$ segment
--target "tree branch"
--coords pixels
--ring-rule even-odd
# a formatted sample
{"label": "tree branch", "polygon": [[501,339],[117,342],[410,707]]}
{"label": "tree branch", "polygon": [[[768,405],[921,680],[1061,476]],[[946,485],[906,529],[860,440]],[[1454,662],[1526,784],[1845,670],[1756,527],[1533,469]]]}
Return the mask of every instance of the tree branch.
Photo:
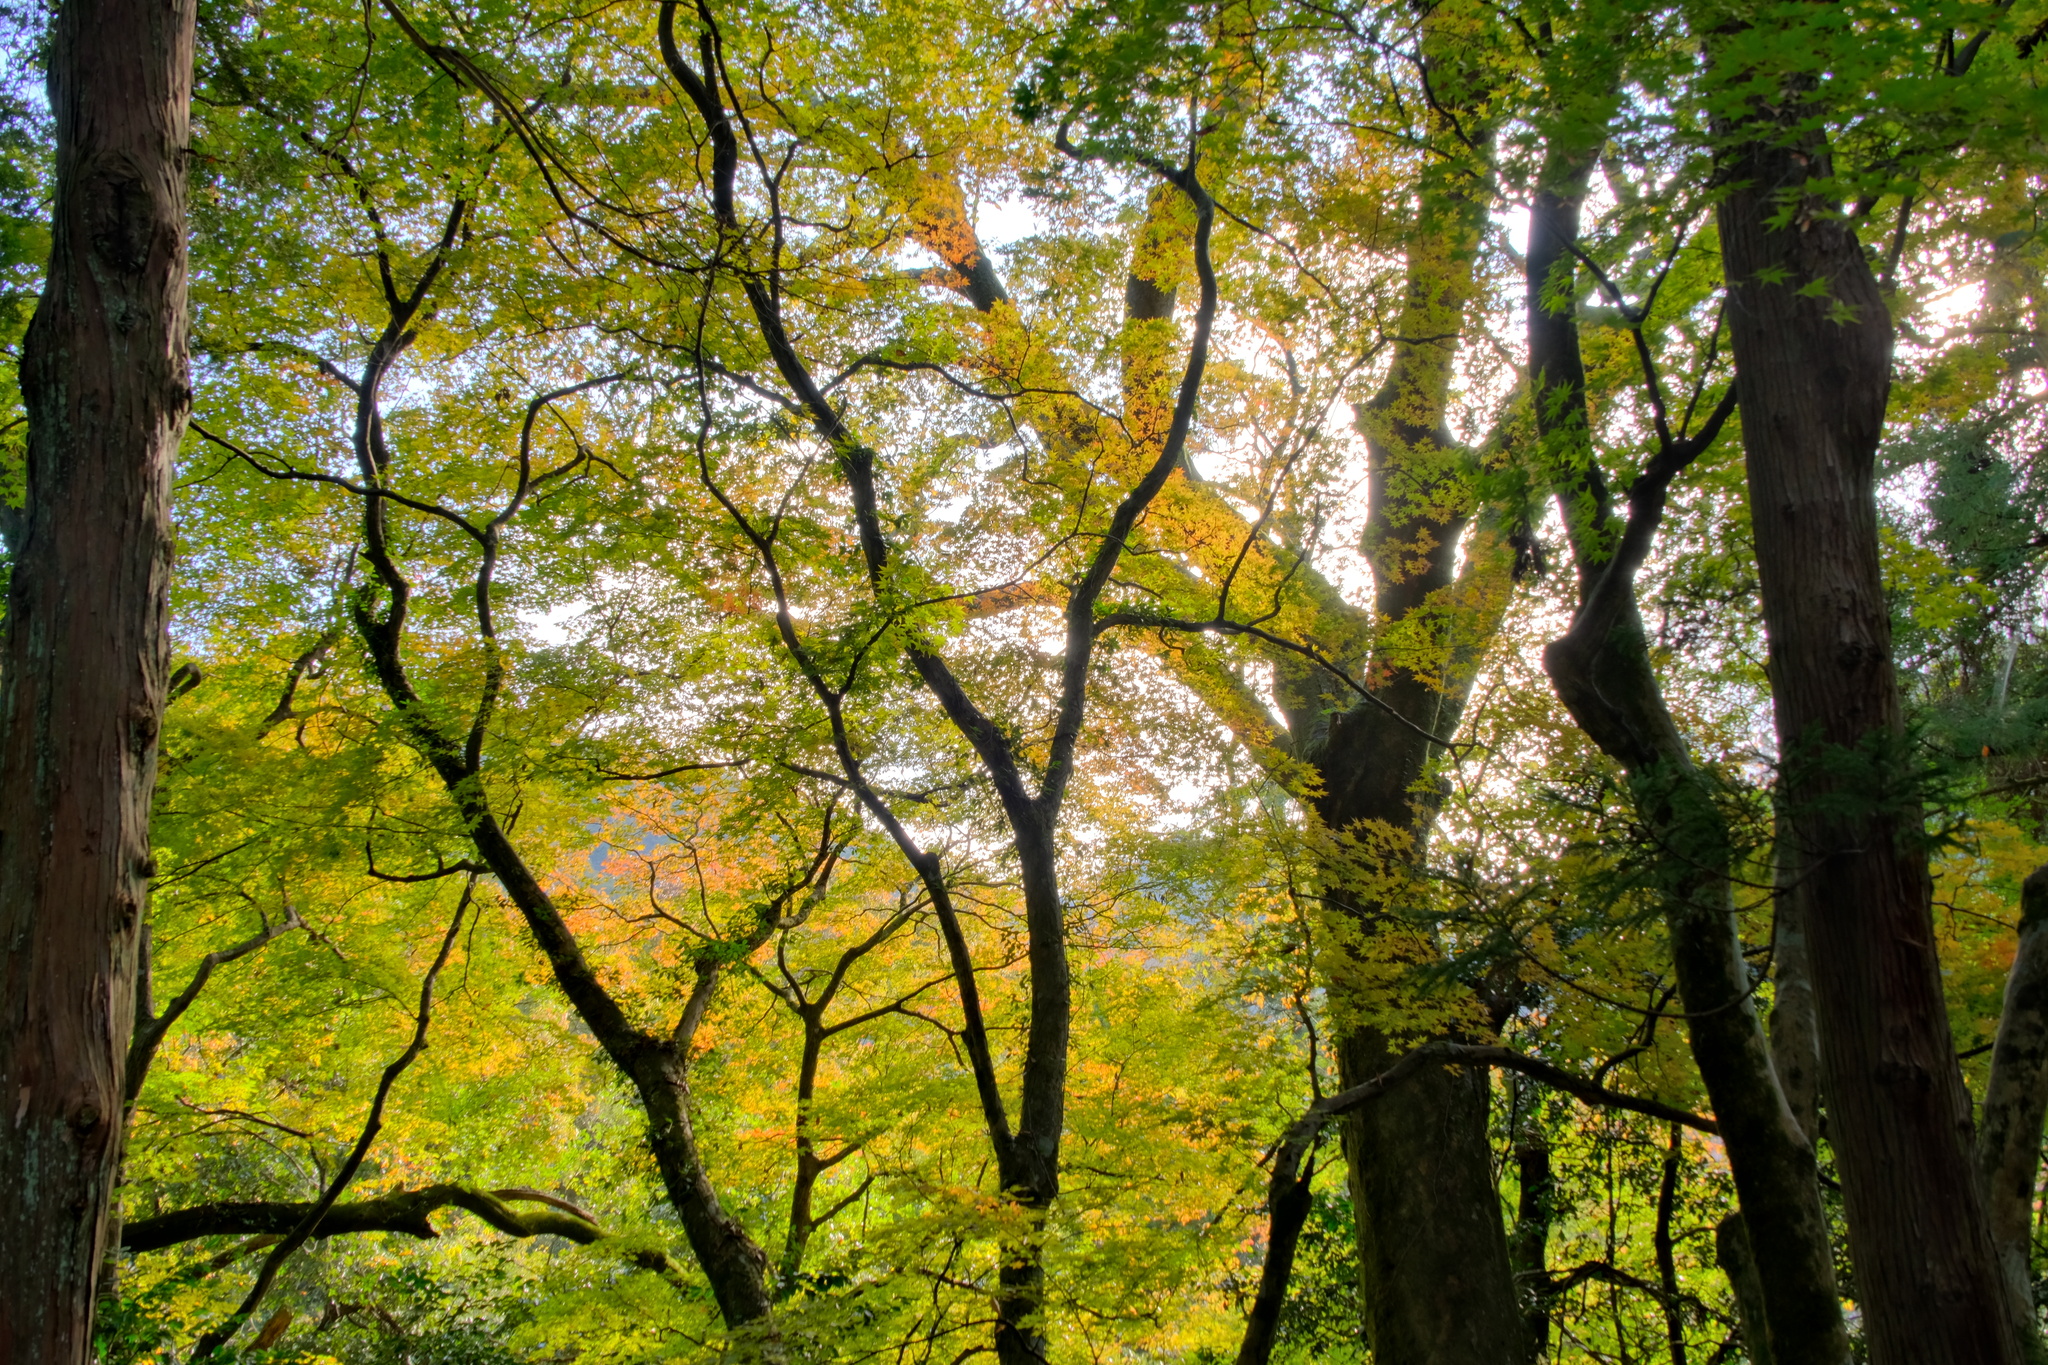
{"label": "tree branch", "polygon": [[316,1233],[322,1221],[359,1170],[381,1128],[386,1104],[396,1081],[426,1048],[435,982],[449,957],[474,894],[476,877],[473,873],[466,884],[437,954],[422,983],[413,1036],[405,1050],[385,1068],[357,1142],[321,1196],[266,1257],[256,1279],[240,1306],[228,1319],[200,1336],[190,1360],[195,1363],[207,1359],[245,1324],[267,1294],[285,1260]]}
{"label": "tree branch", "polygon": [[1380,1075],[1312,1104],[1288,1129],[1274,1151],[1268,1198],[1269,1228],[1266,1271],[1237,1358],[1238,1365],[1266,1365],[1301,1226],[1305,1219],[1312,1168],[1304,1172],[1303,1162],[1329,1122],[1373,1102],[1429,1066],[1487,1066],[1518,1071],[1592,1105],[1625,1110],[1711,1134],[1719,1132],[1712,1119],[1654,1101],[1610,1090],[1577,1074],[1503,1047],[1438,1041],[1415,1048]]}
{"label": "tree branch", "polygon": [[124,1101],[131,1106],[136,1101],[155,1054],[169,1029],[197,999],[216,968],[260,949],[290,931],[306,927],[295,908],[287,902],[284,919],[240,943],[209,953],[202,959],[188,985],[158,1015],[151,1010],[150,928],[142,930],[142,966],[138,975],[136,1026],[126,1057],[124,1076]]}

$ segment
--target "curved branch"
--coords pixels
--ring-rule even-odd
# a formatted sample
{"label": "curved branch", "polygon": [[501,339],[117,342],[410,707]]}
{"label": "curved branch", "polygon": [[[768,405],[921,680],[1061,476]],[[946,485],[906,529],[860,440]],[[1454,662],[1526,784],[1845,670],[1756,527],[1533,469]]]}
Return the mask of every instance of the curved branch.
{"label": "curved branch", "polygon": [[[501,1232],[518,1237],[553,1235],[583,1244],[595,1243],[606,1235],[592,1219],[547,1207],[524,1213],[509,1207],[512,1200],[558,1203],[553,1197],[522,1189],[487,1190],[452,1182],[332,1205],[313,1234],[322,1239],[339,1235],[380,1232],[401,1233],[425,1240],[439,1236],[430,1216],[446,1207],[466,1210]],[[122,1249],[135,1253],[156,1251],[206,1237],[290,1233],[315,1207],[307,1202],[271,1201],[217,1201],[127,1223],[122,1228]]]}
{"label": "curved branch", "polygon": [[422,982],[413,1035],[405,1050],[385,1068],[357,1141],[318,1201],[304,1208],[300,1218],[267,1256],[245,1298],[232,1315],[200,1336],[190,1359],[195,1363],[208,1358],[242,1328],[267,1294],[284,1262],[317,1232],[323,1220],[356,1175],[382,1127],[386,1105],[395,1083],[426,1048],[436,981],[448,961],[474,894],[476,877],[473,873],[465,886],[435,958]]}
{"label": "curved branch", "polygon": [[169,1029],[196,1000],[216,968],[250,954],[292,930],[307,927],[295,908],[287,904],[285,918],[274,925],[266,924],[260,933],[242,942],[205,955],[187,986],[157,1015],[150,1007],[149,929],[143,930],[142,965],[138,980],[136,1028],[125,1059],[124,1102],[133,1106],[156,1052]]}

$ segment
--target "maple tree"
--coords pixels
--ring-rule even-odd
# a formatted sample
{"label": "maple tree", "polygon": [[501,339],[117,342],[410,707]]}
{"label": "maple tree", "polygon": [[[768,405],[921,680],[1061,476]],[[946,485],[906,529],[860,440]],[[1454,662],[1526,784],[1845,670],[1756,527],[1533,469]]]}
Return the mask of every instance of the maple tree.
{"label": "maple tree", "polygon": [[[2024,6],[1216,3],[984,7],[695,3],[606,8],[200,6],[190,163],[192,422],[177,456],[169,682],[113,1220],[96,1319],[110,1361],[905,1360],[1813,1361],[2034,1359],[2043,1088],[2044,684],[2037,13]],[[30,99],[8,107],[9,265],[33,297],[58,143]],[[1855,618],[1860,691],[1829,674],[1828,632]],[[1881,1102],[1909,1054],[1925,1112]],[[1864,934],[1866,862],[1897,932]],[[1826,487],[1824,530],[1785,488]]]}

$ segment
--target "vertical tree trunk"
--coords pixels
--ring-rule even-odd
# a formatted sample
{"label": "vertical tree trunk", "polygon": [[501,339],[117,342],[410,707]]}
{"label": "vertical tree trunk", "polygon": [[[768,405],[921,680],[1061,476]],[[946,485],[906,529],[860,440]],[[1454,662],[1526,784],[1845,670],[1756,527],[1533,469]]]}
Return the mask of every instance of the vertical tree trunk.
{"label": "vertical tree trunk", "polygon": [[52,260],[21,364],[29,433],[26,507],[14,527],[4,662],[0,665],[0,1216],[0,1357],[16,1365],[81,1365],[90,1355],[92,1304],[120,1143],[124,1069],[134,1007],[137,936],[151,872],[147,824],[166,683],[170,468],[188,408],[184,163],[188,134],[194,13],[190,0],[66,0],[55,16],[48,91],[57,134]]}
{"label": "vertical tree trunk", "polygon": [[1775,1365],[1772,1353],[1761,1277],[1749,1246],[1748,1236],[1740,1211],[1728,1213],[1716,1226],[1715,1243],[1717,1264],[1728,1280],[1735,1300],[1741,1344],[1751,1365]]}
{"label": "vertical tree trunk", "polygon": [[[1772,1355],[1779,1365],[1845,1365],[1851,1350],[1837,1294],[1813,1148],[1786,1104],[1754,1006],[1731,897],[1729,829],[1661,694],[1637,605],[1632,567],[1614,560],[1621,525],[1590,440],[1583,363],[1569,282],[1591,152],[1554,148],[1532,211],[1528,255],[1530,366],[1536,414],[1580,577],[1582,611],[1572,630],[1545,649],[1545,665],[1561,699],[1590,738],[1628,772],[1632,799],[1669,854],[1656,871],[1693,1057],[1713,1103],[1742,1207],[1747,1250],[1755,1268]],[[1653,500],[1631,508],[1630,518],[1651,517],[1644,530],[1653,535],[1662,504],[1661,489]],[[1616,608],[1603,624],[1585,615],[1602,589]],[[1605,581],[1610,566],[1628,575],[1615,585]]]}
{"label": "vertical tree trunk", "polygon": [[2037,1327],[2031,1269],[2032,1229],[2044,1116],[2048,1111],[2048,864],[2036,869],[2024,882],[2018,946],[2007,984],[1982,1111],[1977,1157],[1986,1190],[1987,1210],[1996,1254],[2024,1348],[2035,1361],[2047,1356]]}
{"label": "vertical tree trunk", "polygon": [[1683,1150],[1683,1129],[1676,1122],[1670,1126],[1667,1150],[1662,1167],[1653,1242],[1663,1299],[1662,1306],[1666,1322],[1670,1365],[1687,1365],[1687,1344],[1683,1306],[1675,1256],[1676,1238],[1673,1230]]}
{"label": "vertical tree trunk", "polygon": [[1892,331],[1886,308],[1853,231],[1806,182],[1832,175],[1826,142],[1812,134],[1795,137],[1764,115],[1728,163],[1730,191],[1718,208],[1731,335],[1742,395],[1743,433],[1785,796],[1802,884],[1831,1140],[1841,1173],[1851,1246],[1873,1365],[2019,1360],[1971,1151],[1971,1107],[1952,1045],[1936,956],[1920,802],[1907,784],[1900,697],[1892,667],[1890,618],[1880,576],[1873,468],[1888,396]]}
{"label": "vertical tree trunk", "polygon": [[1518,1074],[1510,1079],[1516,1095],[1517,1122],[1510,1136],[1519,1185],[1515,1225],[1509,1239],[1510,1259],[1524,1315],[1524,1362],[1536,1365],[1548,1356],[1551,1324],[1547,1251],[1552,1225],[1557,1215],[1557,1188],[1550,1141],[1541,1114],[1532,1112],[1539,1095],[1537,1084]]}
{"label": "vertical tree trunk", "polygon": [[[1492,1166],[1488,1074],[1481,1068],[1431,1068],[1345,1120],[1342,1131],[1358,1229],[1365,1324],[1379,1365],[1492,1365],[1521,1358],[1525,1333]],[[1386,622],[1414,621],[1450,606],[1481,617],[1449,628],[1450,636],[1484,640],[1497,628],[1506,579],[1471,602],[1452,604],[1467,502],[1458,496],[1464,457],[1444,425],[1450,381],[1474,281],[1480,208],[1456,173],[1443,172],[1423,189],[1421,214],[1408,243],[1407,291],[1393,360],[1382,388],[1358,413],[1369,451],[1370,508],[1365,547],[1374,564],[1376,613]],[[1423,677],[1405,661],[1375,659],[1370,675],[1385,709],[1358,703],[1330,721],[1325,745],[1303,747],[1324,781],[1316,812],[1328,832],[1357,837],[1365,858],[1420,864],[1435,822],[1437,797],[1425,784],[1437,748],[1428,737],[1455,731],[1474,670],[1449,638],[1436,680]],[[1330,973],[1341,1084],[1351,1087],[1381,1073],[1424,1037],[1395,1031],[1369,971],[1355,982],[1340,955]],[[1327,903],[1350,921],[1343,931],[1381,960],[1434,963],[1442,952],[1398,905],[1348,886],[1342,856],[1332,860]],[[1467,576],[1495,573],[1501,545],[1491,533],[1468,553]]]}
{"label": "vertical tree trunk", "polygon": [[1807,887],[1797,877],[1791,856],[1792,833],[1781,810],[1776,823],[1777,869],[1774,894],[1773,1004],[1770,1016],[1770,1043],[1773,1062],[1787,1104],[1809,1143],[1817,1143],[1819,1135],[1819,1043],[1805,928]]}

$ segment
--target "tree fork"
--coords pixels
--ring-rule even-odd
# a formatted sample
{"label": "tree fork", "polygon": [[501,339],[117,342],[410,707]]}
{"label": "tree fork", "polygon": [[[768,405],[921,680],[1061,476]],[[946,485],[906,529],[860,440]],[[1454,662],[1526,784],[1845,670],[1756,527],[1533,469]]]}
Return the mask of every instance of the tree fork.
{"label": "tree fork", "polygon": [[1628,773],[1632,798],[1667,850],[1660,893],[1693,1054],[1720,1121],[1762,1286],[1772,1354],[1783,1365],[1844,1365],[1851,1353],[1834,1281],[1814,1151],[1787,1106],[1755,1011],[1733,910],[1727,826],[1663,699],[1637,606],[1634,574],[1654,542],[1670,480],[1711,443],[1731,409],[1732,389],[1696,436],[1660,431],[1660,451],[1627,491],[1628,517],[1620,519],[1591,447],[1583,365],[1571,290],[1556,291],[1556,276],[1572,273],[1580,210],[1593,158],[1587,150],[1559,146],[1549,153],[1532,213],[1527,267],[1530,360],[1536,417],[1579,574],[1581,606],[1570,630],[1545,649],[1544,663],[1561,700],[1587,735]]}
{"label": "tree fork", "polygon": [[[1391,1365],[1487,1365],[1524,1356],[1526,1329],[1493,1176],[1486,1072],[1434,1068],[1346,1119],[1341,1129],[1359,1244],[1365,1323],[1377,1358]],[[1443,487],[1462,485],[1464,455],[1446,426],[1452,371],[1475,283],[1480,209],[1460,171],[1444,171],[1422,194],[1422,213],[1407,247],[1406,293],[1391,365],[1379,391],[1357,410],[1357,425],[1367,439],[1370,510],[1364,546],[1373,564],[1375,613],[1386,622],[1414,621],[1451,607],[1478,619],[1471,638],[1493,639],[1508,595],[1498,539],[1484,529],[1459,551],[1472,516],[1466,506],[1444,508]],[[1435,826],[1439,803],[1426,785],[1441,748],[1431,737],[1454,733],[1478,669],[1446,641],[1440,679],[1378,661],[1372,705],[1362,698],[1328,721],[1326,741],[1303,750],[1324,781],[1314,809],[1323,828],[1339,835],[1385,827],[1406,836],[1402,861],[1419,864]],[[1441,949],[1384,893],[1345,885],[1341,862],[1332,859],[1327,903],[1355,931],[1421,963],[1441,961]],[[1356,1085],[1386,1069],[1411,1041],[1367,1020],[1384,1009],[1366,1009],[1332,1044],[1343,1085]],[[1297,734],[1310,734],[1320,698],[1303,697],[1297,685],[1288,701]]]}

